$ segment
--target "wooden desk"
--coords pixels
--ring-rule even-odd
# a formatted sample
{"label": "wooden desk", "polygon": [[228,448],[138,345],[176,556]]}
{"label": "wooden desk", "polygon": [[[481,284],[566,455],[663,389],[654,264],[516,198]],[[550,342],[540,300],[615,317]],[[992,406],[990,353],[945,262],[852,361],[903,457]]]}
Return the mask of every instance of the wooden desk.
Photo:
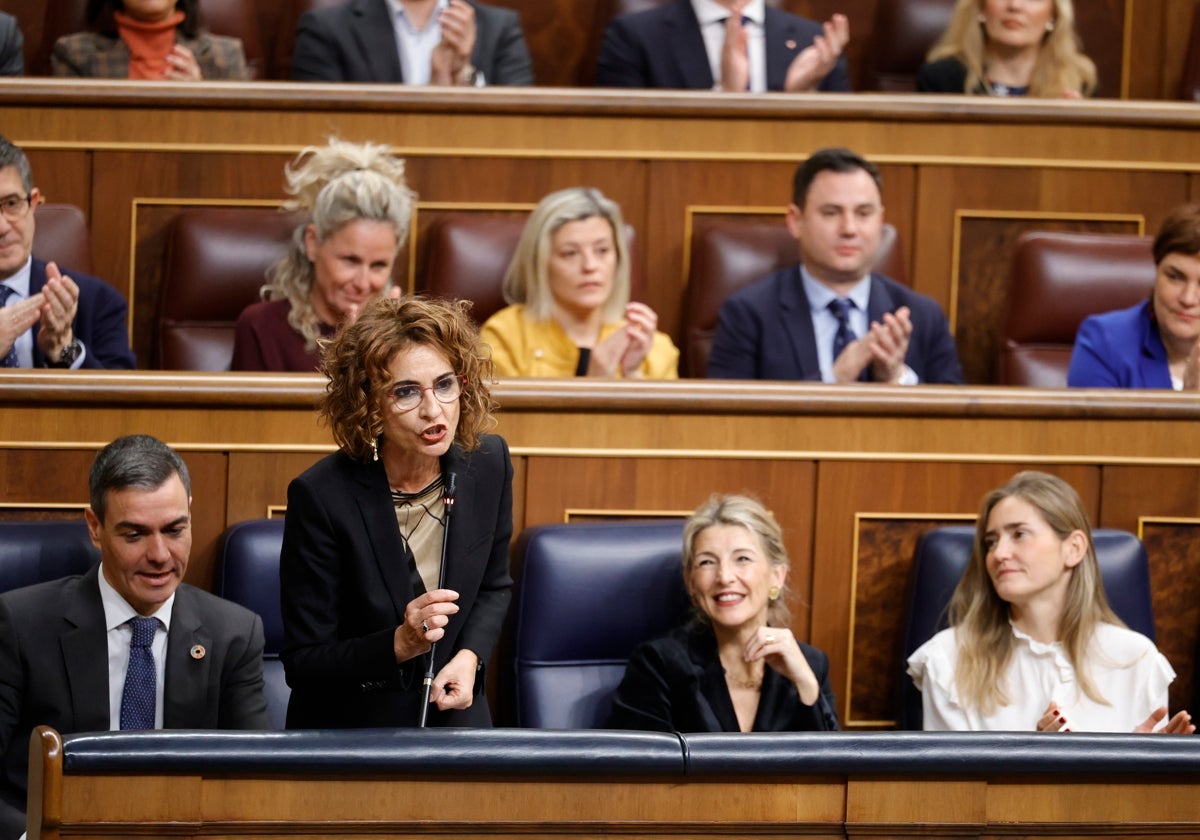
{"label": "wooden desk", "polygon": [[[1200,398],[1167,392],[1063,391],[928,386],[914,389],[694,381],[670,383],[509,380],[497,385],[499,431],[514,453],[514,526],[614,517],[674,515],[691,511],[712,492],[751,492],[763,500],[786,528],[795,631],[829,653],[842,722],[849,728],[890,726],[907,578],[916,539],[923,530],[939,523],[973,521],[981,497],[1020,469],[1037,468],[1057,473],[1079,490],[1095,525],[1129,530],[1142,536],[1150,557],[1158,643],[1179,672],[1171,705],[1190,706],[1193,651],[1200,626],[1200,451],[1195,444]],[[20,371],[0,376],[0,516],[15,518],[76,516],[86,504],[86,474],[96,450],[120,434],[153,433],[182,451],[193,475],[195,540],[188,580],[210,587],[217,539],[228,523],[283,513],[287,482],[334,446],[312,410],[323,383],[309,375],[185,375],[126,372],[77,375]]]}

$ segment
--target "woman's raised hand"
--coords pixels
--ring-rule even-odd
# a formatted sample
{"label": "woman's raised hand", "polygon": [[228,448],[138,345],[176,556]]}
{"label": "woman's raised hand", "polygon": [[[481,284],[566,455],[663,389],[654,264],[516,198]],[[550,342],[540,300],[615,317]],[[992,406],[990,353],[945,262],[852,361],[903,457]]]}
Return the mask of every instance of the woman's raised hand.
{"label": "woman's raised hand", "polygon": [[400,663],[429,651],[433,643],[443,638],[450,617],[459,611],[459,607],[455,602],[459,596],[457,592],[447,589],[435,589],[415,598],[406,606],[404,621],[394,632],[394,649],[396,661]]}

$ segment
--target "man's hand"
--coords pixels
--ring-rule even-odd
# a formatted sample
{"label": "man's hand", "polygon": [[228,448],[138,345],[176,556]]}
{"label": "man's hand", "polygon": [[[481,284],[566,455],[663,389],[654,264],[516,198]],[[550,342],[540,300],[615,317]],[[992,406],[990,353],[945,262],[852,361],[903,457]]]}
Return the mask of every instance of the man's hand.
{"label": "man's hand", "polygon": [[476,39],[476,25],[474,9],[463,0],[451,0],[450,4],[440,13],[441,40],[434,50],[431,59],[431,83],[438,85],[466,85],[474,83],[464,72],[469,66]]}
{"label": "man's hand", "polygon": [[872,323],[868,336],[870,343],[872,358],[872,371],[875,381],[883,383],[898,383],[905,369],[905,360],[913,328],[908,307],[902,307],[894,313],[885,313],[882,323]]}
{"label": "man's hand", "polygon": [[49,361],[58,361],[64,350],[74,339],[72,327],[77,311],[79,288],[69,276],[62,275],[54,262],[49,262],[46,268],[47,280],[41,293],[43,300],[40,310],[41,327],[38,333],[37,342],[39,348]]}
{"label": "man's hand", "polygon": [[17,338],[23,334],[37,323],[44,300],[44,295],[40,293],[8,307],[0,308],[0,360],[7,356]]}
{"label": "man's hand", "polygon": [[785,80],[785,90],[789,92],[806,92],[815,90],[827,74],[833,69],[849,40],[849,26],[847,17],[839,12],[823,25],[823,35],[816,36],[812,44],[797,54],[789,66]]}

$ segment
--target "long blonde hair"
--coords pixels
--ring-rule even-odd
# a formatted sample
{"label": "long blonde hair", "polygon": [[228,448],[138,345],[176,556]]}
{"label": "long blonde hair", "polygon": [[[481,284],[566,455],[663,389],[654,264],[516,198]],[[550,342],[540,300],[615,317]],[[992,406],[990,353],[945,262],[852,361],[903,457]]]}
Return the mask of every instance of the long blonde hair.
{"label": "long blonde hair", "polygon": [[950,601],[949,618],[956,631],[958,654],[955,681],[965,705],[975,706],[985,715],[1011,702],[1004,690],[1005,675],[1014,650],[1014,637],[1009,622],[1009,605],[996,592],[987,569],[986,532],[991,511],[1002,500],[1013,496],[1033,506],[1060,540],[1079,530],[1088,542],[1083,560],[1071,570],[1064,611],[1060,621],[1060,641],[1083,692],[1097,703],[1108,704],[1088,674],[1086,655],[1098,625],[1104,623],[1125,626],[1110,607],[1104,592],[1090,527],[1082,501],[1074,489],[1062,479],[1042,472],[1026,471],[1016,474],[1006,485],[987,494],[981,504],[971,559]]}
{"label": "long blonde hair", "polygon": [[[305,147],[285,169],[287,192],[294,198],[286,206],[308,210],[319,242],[323,242],[347,224],[363,219],[381,222],[391,226],[396,239],[395,258],[406,241],[415,195],[405,184],[405,161],[392,155],[387,146],[370,143],[357,144],[331,138],[325,147]],[[261,289],[262,298],[269,300],[287,299],[291,305],[287,323],[304,336],[308,352],[314,350],[321,335],[319,318],[310,300],[316,272],[305,247],[306,224],[300,224],[293,232],[286,255],[267,272],[267,283]]]}
{"label": "long blonde hair", "polygon": [[[1034,97],[1059,98],[1067,91],[1077,91],[1086,97],[1095,90],[1097,82],[1096,66],[1082,51],[1081,42],[1075,30],[1072,0],[1054,0],[1053,29],[1044,36],[1030,82],[1028,95]],[[986,56],[986,38],[983,25],[979,19],[983,0],[958,0],[946,30],[927,55],[928,62],[950,57],[958,59],[966,68],[965,93],[971,94],[987,87],[985,60]]]}

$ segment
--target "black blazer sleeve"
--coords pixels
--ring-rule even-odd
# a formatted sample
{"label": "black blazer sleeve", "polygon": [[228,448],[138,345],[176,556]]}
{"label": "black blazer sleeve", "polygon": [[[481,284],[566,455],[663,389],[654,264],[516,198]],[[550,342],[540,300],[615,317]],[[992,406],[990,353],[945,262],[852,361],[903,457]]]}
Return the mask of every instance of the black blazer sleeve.
{"label": "black blazer sleeve", "polygon": [[477,21],[477,40],[472,57],[472,63],[483,73],[486,85],[528,86],[534,83],[531,59],[518,15],[515,11],[475,5]]}
{"label": "black blazer sleeve", "polygon": [[669,732],[678,731],[678,726],[672,713],[672,688],[688,678],[671,656],[665,655],[659,644],[647,643],[638,646],[632,653],[624,675],[614,695],[612,709],[606,724],[606,728]]}
{"label": "black blazer sleeve", "polygon": [[0,75],[9,76],[20,76],[24,73],[23,50],[23,37],[16,19],[10,15],[0,12]]}
{"label": "black blazer sleeve", "polygon": [[627,16],[618,16],[609,23],[604,33],[598,58],[595,82],[596,87],[629,88],[649,88],[653,86],[645,54],[640,45],[637,31],[629,25]]}

